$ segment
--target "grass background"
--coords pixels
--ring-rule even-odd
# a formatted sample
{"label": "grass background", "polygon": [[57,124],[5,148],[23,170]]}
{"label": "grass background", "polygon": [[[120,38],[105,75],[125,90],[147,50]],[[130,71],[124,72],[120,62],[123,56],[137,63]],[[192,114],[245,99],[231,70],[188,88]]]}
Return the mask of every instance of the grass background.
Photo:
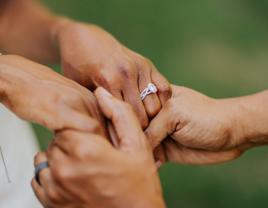
{"label": "grass background", "polygon": [[[41,0],[45,4],[55,12],[78,20],[96,24],[104,28],[111,33],[121,42],[133,50],[151,59],[158,69],[172,84],[181,85],[194,89],[214,98],[222,98],[247,95],[267,89],[268,65],[268,1],[263,0],[204,0],[200,1],[192,0],[131,0]],[[169,208],[186,207],[206,208],[215,207],[219,208],[224,207],[268,207],[268,165],[268,156],[267,147],[261,147],[250,150],[237,160],[228,163],[210,166],[192,166],[169,164],[165,164],[160,173],[165,199]],[[39,125],[33,124],[42,149],[46,149],[46,145],[54,135]],[[50,66],[60,73],[60,66]]]}

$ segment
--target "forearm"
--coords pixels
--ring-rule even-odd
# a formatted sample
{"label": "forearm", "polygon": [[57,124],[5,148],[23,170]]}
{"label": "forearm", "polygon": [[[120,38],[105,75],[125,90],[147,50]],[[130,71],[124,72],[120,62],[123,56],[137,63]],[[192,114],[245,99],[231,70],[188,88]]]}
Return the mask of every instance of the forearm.
{"label": "forearm", "polygon": [[268,90],[267,90],[260,93],[250,96],[244,97],[246,98],[241,98],[240,103],[240,107],[241,119],[240,119],[242,130],[244,133],[245,140],[253,144],[259,145],[264,144],[268,144]]}
{"label": "forearm", "polygon": [[[239,98],[229,99],[225,100],[228,102],[224,102],[226,110],[226,115],[230,116],[234,122],[232,124],[233,128],[232,134],[234,139],[237,144],[242,144],[242,148],[248,149],[248,148],[261,145],[268,144],[268,90],[262,92],[257,94]],[[230,102],[233,107],[230,107]]]}
{"label": "forearm", "polygon": [[0,0],[1,9],[0,12],[0,49],[7,53],[17,54],[33,60],[39,62],[58,62],[60,58],[58,49],[57,44],[56,45],[54,39],[55,34],[59,28],[63,25],[68,24],[70,20],[60,18],[54,15],[47,10],[41,5],[34,1],[30,0]]}

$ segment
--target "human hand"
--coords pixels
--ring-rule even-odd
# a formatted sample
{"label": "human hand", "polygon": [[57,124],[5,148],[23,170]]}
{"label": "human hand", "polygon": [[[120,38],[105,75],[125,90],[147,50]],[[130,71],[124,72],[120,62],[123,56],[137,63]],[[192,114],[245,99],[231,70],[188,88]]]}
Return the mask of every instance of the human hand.
{"label": "human hand", "polygon": [[[5,106],[22,119],[38,123],[43,125],[53,131],[67,128],[76,129],[83,131],[92,131],[93,128],[95,132],[105,137],[106,134],[104,118],[102,114],[99,110],[98,104],[93,93],[76,83],[64,77],[45,66],[33,62],[19,56],[7,55],[2,55],[0,58],[0,100]],[[98,124],[99,121],[101,125]]]}
{"label": "human hand", "polygon": [[[79,83],[92,91],[101,86],[106,89],[118,99],[126,101],[132,105],[144,130],[149,125],[149,119],[152,119],[171,96],[171,87],[167,81],[157,70],[150,60],[130,50],[117,41],[112,35],[97,26],[79,23],[68,23],[64,20],[64,26],[62,26],[55,32],[56,36],[56,41],[59,46],[61,57],[63,70],[63,74],[67,77]],[[157,94],[151,94],[146,97],[142,103],[140,93],[146,88],[149,83],[154,83],[158,90]]]}
{"label": "human hand", "polygon": [[239,111],[236,99],[228,99],[218,100],[210,98],[193,90],[182,87],[172,85],[173,94],[173,98],[168,101],[156,117],[151,121],[146,133],[153,147],[156,147],[154,156],[162,161],[168,161],[189,164],[212,164],[232,160],[240,156],[242,152],[251,147],[243,137],[243,132],[237,127],[238,120],[236,115]]}
{"label": "human hand", "polygon": [[50,167],[42,170],[39,174],[39,179],[42,186],[37,183],[35,179],[32,180],[32,186],[37,197],[45,208],[49,207],[53,208],[78,207],[83,208],[96,207],[100,208],[104,207],[129,208],[139,207],[154,208],[160,208],[165,207],[162,195],[161,187],[151,148],[147,139],[141,128],[133,109],[130,105],[110,96],[108,92],[102,88],[98,88],[95,93],[101,108],[105,116],[112,121],[119,140],[119,149],[114,148],[109,142],[99,135],[71,130],[64,130],[55,134],[55,141],[50,144],[47,152],[42,152],[37,155],[35,159],[35,165],[48,160]]}

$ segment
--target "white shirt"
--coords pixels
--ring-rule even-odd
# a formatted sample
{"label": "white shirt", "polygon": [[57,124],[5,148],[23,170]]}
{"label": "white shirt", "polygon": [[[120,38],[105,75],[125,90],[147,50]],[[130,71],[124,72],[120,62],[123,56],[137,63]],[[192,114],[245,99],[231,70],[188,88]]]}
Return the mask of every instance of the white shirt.
{"label": "white shirt", "polygon": [[11,181],[11,183],[8,183],[4,167],[2,158],[0,156],[0,208],[40,208],[42,207],[36,198],[31,188],[30,182],[34,175],[34,156],[38,153],[39,149],[37,143],[34,133],[30,125],[26,122],[21,120],[4,107],[1,103],[0,106],[0,144],[2,148],[4,155],[5,161],[7,166]]}

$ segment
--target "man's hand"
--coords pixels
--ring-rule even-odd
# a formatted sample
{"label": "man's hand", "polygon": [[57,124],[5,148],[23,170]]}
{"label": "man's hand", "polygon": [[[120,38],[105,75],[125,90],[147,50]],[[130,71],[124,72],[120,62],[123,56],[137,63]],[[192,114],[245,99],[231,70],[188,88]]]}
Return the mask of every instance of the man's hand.
{"label": "man's hand", "polygon": [[[52,131],[68,128],[98,133],[103,136],[106,136],[105,124],[103,115],[100,113],[98,105],[94,95],[87,89],[55,72],[49,68],[20,57],[11,55],[2,55],[0,58],[0,101],[15,114],[22,119],[38,123],[43,125]],[[102,125],[98,125],[100,121]]]}
{"label": "man's hand", "polygon": [[142,207],[151,208],[165,208],[160,183],[154,161],[151,148],[147,139],[141,128],[138,120],[133,109],[130,105],[118,100],[110,95],[107,91],[102,88],[98,88],[95,93],[101,108],[105,116],[112,121],[119,139],[119,149],[114,148],[109,142],[99,135],[70,130],[61,131],[55,134],[55,141],[50,144],[47,152],[42,152],[37,155],[35,159],[35,165],[45,161],[49,162],[50,168],[45,169],[40,172],[39,177],[42,186],[38,185],[34,178],[32,181],[32,186],[36,195],[45,208],[50,208],[81,207],[87,208],[92,207],[105,208],[109,207],[124,208],[138,208]]}
{"label": "man's hand", "polygon": [[163,161],[168,161],[189,164],[212,164],[232,160],[241,155],[243,151],[251,147],[246,141],[240,127],[240,123],[238,119],[240,115],[239,105],[236,99],[215,100],[193,90],[177,86],[172,86],[173,90],[173,98],[169,100],[157,116],[151,121],[146,133],[153,147],[157,147],[155,150],[155,157]]}
{"label": "man's hand", "polygon": [[[59,29],[55,30],[56,37],[56,41],[59,46],[63,70],[63,74],[67,77],[74,80],[80,84],[91,90],[94,90],[101,85],[117,98],[126,101],[132,105],[144,130],[148,126],[149,119],[151,119],[159,112],[161,108],[171,96],[171,87],[165,78],[160,74],[152,63],[146,58],[130,50],[117,41],[112,35],[97,26],[87,24],[70,22],[69,25],[64,19],[62,24],[59,20]],[[147,86],[150,83],[154,83],[158,90],[157,94],[154,93],[147,96],[142,103],[140,94]]]}

